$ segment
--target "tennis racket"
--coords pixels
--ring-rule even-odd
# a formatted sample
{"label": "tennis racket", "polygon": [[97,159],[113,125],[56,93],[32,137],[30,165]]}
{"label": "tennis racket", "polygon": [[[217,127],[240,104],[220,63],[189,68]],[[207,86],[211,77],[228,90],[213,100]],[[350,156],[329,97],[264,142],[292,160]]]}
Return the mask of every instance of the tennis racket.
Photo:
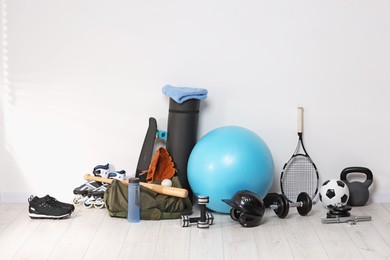
{"label": "tennis racket", "polygon": [[318,171],[316,166],[308,154],[303,143],[303,108],[298,106],[297,113],[297,121],[298,143],[292,156],[284,166],[281,175],[280,183],[282,192],[287,198],[291,202],[296,202],[298,195],[302,192],[307,192],[313,201],[318,192],[319,182],[319,176]]}

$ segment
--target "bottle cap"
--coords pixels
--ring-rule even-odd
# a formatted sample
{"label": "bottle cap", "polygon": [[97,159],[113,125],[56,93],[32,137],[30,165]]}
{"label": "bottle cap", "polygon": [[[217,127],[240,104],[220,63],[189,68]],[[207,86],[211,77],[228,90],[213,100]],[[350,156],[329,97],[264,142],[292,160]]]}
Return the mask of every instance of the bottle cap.
{"label": "bottle cap", "polygon": [[135,184],[136,184],[140,182],[139,178],[130,178],[128,181],[129,185],[130,183]]}

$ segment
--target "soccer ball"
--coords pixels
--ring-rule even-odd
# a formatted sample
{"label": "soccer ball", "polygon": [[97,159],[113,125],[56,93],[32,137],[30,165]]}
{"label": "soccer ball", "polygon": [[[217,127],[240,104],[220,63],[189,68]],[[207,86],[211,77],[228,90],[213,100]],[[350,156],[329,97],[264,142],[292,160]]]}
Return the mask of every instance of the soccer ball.
{"label": "soccer ball", "polygon": [[331,179],[324,182],[321,187],[319,195],[320,200],[322,203],[326,208],[331,209],[335,207],[340,207],[345,206],[349,198],[349,189],[348,187],[343,181],[334,179]]}

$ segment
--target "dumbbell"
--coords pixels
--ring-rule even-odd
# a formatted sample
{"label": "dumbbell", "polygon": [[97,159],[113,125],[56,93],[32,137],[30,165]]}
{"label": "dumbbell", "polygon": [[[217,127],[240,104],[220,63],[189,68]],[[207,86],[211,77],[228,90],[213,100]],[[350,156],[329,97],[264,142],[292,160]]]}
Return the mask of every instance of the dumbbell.
{"label": "dumbbell", "polygon": [[276,215],[280,218],[284,218],[288,215],[290,207],[296,207],[298,212],[301,216],[305,216],[311,211],[312,207],[312,200],[310,196],[305,192],[301,192],[297,198],[297,202],[291,203],[290,204],[288,200],[284,194],[271,193],[267,194],[263,201],[266,208],[273,209]]}
{"label": "dumbbell", "polygon": [[[183,227],[187,227],[191,224],[195,223],[199,223],[199,222],[201,218],[199,217],[189,217],[189,215],[182,215],[181,218],[181,226]],[[206,220],[207,224],[205,225],[212,225],[213,223],[214,218],[212,214],[208,212],[206,212]]]}
{"label": "dumbbell", "polygon": [[182,215],[181,218],[181,226],[183,227],[187,227],[192,223],[197,223],[197,227],[200,228],[208,228],[210,224],[211,226],[213,223],[214,218],[212,214],[208,212],[206,212],[206,206],[209,201],[209,197],[207,196],[198,196],[198,204],[200,208],[200,217],[192,217],[192,218],[187,215]]}

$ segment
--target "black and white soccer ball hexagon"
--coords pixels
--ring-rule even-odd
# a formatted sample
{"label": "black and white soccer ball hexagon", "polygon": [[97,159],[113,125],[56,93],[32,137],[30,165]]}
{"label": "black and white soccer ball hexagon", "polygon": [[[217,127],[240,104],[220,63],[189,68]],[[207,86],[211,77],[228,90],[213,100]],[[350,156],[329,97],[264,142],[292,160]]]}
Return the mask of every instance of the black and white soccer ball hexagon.
{"label": "black and white soccer ball hexagon", "polygon": [[329,209],[336,207],[340,207],[344,206],[348,202],[349,196],[349,189],[348,187],[343,181],[334,179],[331,179],[324,182],[321,187],[320,190],[319,196],[320,200],[325,207]]}

